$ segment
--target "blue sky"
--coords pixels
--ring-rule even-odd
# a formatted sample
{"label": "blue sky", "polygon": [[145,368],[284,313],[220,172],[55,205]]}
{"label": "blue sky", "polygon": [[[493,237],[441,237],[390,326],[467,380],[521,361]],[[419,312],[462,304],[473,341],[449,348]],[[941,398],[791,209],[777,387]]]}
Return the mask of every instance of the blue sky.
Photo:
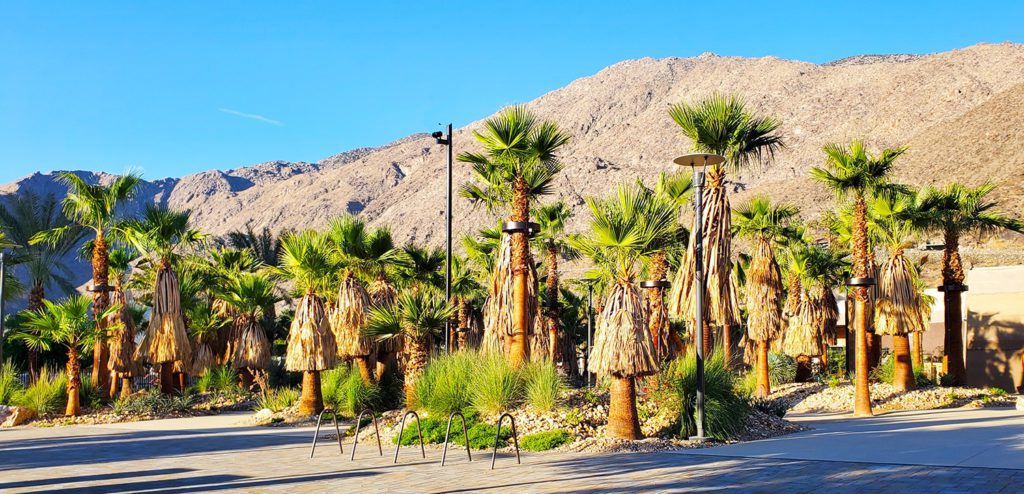
{"label": "blue sky", "polygon": [[784,2],[540,2],[311,2],[155,2],[58,2],[9,0],[0,5],[0,183],[37,171],[80,169],[120,172],[128,168],[141,169],[149,180],[215,168],[227,169],[276,159],[313,161],[354,147],[380,145],[415,132],[436,130],[439,121],[465,125],[507,104],[527,101],[621,60],[644,57],[694,56],[709,51],[724,55],[775,56],[819,62],[865,53],[931,53],[983,42],[1024,42],[1024,1],[955,2]]}

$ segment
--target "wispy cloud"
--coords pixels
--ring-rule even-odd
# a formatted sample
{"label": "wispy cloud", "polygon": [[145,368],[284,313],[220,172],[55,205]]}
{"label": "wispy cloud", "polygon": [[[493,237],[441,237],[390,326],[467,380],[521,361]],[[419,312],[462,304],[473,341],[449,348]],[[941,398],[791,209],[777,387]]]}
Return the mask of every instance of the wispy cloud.
{"label": "wispy cloud", "polygon": [[219,108],[218,111],[228,114],[244,118],[258,121],[278,126],[283,125],[280,121],[272,119],[262,115],[258,114],[247,113],[231,109],[223,108]]}

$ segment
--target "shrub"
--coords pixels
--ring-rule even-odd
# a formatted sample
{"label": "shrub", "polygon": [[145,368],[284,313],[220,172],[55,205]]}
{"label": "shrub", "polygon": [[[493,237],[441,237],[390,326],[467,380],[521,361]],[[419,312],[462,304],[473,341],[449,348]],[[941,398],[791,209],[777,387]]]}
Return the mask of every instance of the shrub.
{"label": "shrub", "polygon": [[113,411],[118,414],[126,415],[157,416],[188,413],[196,402],[194,394],[184,393],[179,395],[169,396],[161,394],[158,389],[150,389],[116,401],[113,406]]}
{"label": "shrub", "polygon": [[84,408],[97,408],[101,406],[104,398],[104,396],[100,389],[92,384],[91,379],[83,378],[79,390],[79,395],[80,405]]}
{"label": "shrub", "polygon": [[291,406],[299,400],[300,396],[299,390],[295,388],[272,388],[261,393],[257,400],[257,404],[255,408],[257,411],[265,408],[275,412],[281,411]]}
{"label": "shrub", "polygon": [[16,396],[23,391],[23,387],[18,377],[18,372],[11,361],[9,360],[0,367],[0,405],[12,405]]}
{"label": "shrub", "polygon": [[[705,415],[706,425],[705,434],[716,439],[729,439],[743,424],[750,406],[745,397],[736,391],[736,377],[725,364],[722,350],[718,350],[712,353],[705,361],[704,371],[705,385]],[[681,435],[685,437],[693,436],[696,432],[695,412],[696,408],[696,358],[692,350],[684,358],[676,360],[669,369],[674,387],[681,403]]]}
{"label": "shrub", "polygon": [[828,350],[828,359],[826,373],[830,376],[846,376],[846,349],[829,347]]}
{"label": "shrub", "polygon": [[542,360],[532,362],[524,369],[525,391],[525,401],[536,410],[542,412],[548,412],[554,409],[557,403],[557,399],[564,389],[564,384],[555,367],[551,362]]}
{"label": "shrub", "polygon": [[470,384],[476,365],[477,354],[469,352],[456,352],[449,354],[436,356],[429,364],[416,384],[414,400],[409,404],[410,408],[425,410],[437,416],[446,416],[455,411],[464,409],[470,405]]}
{"label": "shrub", "polygon": [[895,371],[894,368],[894,361],[893,354],[890,353],[882,358],[873,371],[871,377],[876,380],[891,384],[893,381]]}
{"label": "shrub", "polygon": [[1001,388],[992,387],[988,387],[986,390],[987,395],[994,397],[1004,397],[1008,396],[1008,392]]}
{"label": "shrub", "polygon": [[[467,433],[469,437],[470,448],[480,450],[493,448],[495,439],[495,425],[487,423],[480,422],[474,424],[468,429]],[[498,441],[498,447],[506,447],[511,436],[511,429],[507,426],[503,426]],[[465,442],[461,433],[457,434],[453,431],[451,441],[460,446],[464,446]],[[443,441],[443,431],[439,442]],[[455,423],[452,428],[455,429]]]}
{"label": "shrub", "polygon": [[784,400],[780,399],[752,398],[750,403],[753,409],[760,411],[765,414],[774,415],[780,418],[784,417],[788,411],[788,405]]}
{"label": "shrub", "polygon": [[757,375],[755,370],[744,374],[741,378],[737,380],[737,392],[743,395],[748,396],[753,395],[757,388]]}
{"label": "shrub", "polygon": [[769,367],[769,378],[771,386],[777,386],[794,382],[796,378],[797,365],[794,358],[783,353],[775,352],[770,352],[768,357]]}
{"label": "shrub", "polygon": [[228,365],[211,367],[199,378],[193,386],[194,389],[200,393],[226,394],[226,395],[243,393],[239,379],[239,373]]}
{"label": "shrub", "polygon": [[474,408],[482,414],[496,414],[513,407],[523,400],[524,391],[523,374],[511,366],[507,359],[500,355],[491,355],[481,357],[474,376],[471,381],[471,401]]}
{"label": "shrub", "polygon": [[561,429],[556,430],[540,432],[523,436],[520,442],[520,447],[524,450],[537,452],[550,450],[571,442],[572,436],[568,431]]}
{"label": "shrub", "polygon": [[365,408],[375,409],[380,405],[382,396],[380,386],[375,383],[365,383],[358,371],[354,371],[350,368],[345,366],[321,372],[321,388],[325,404],[338,411],[353,415],[357,414]]}
{"label": "shrub", "polygon": [[41,370],[37,380],[15,396],[13,401],[15,405],[28,408],[41,415],[56,413],[64,409],[67,402],[67,376],[55,369],[45,367]]}
{"label": "shrub", "polygon": [[[446,423],[434,418],[425,417],[420,420],[420,430],[422,433],[424,443],[432,443],[434,444],[443,442],[446,425]],[[419,439],[417,433],[417,428],[416,419],[409,415],[406,421],[401,437],[401,445],[407,446],[419,444]],[[397,435],[392,439],[392,443],[397,443],[399,439]],[[457,422],[453,424],[453,429],[455,429]]]}

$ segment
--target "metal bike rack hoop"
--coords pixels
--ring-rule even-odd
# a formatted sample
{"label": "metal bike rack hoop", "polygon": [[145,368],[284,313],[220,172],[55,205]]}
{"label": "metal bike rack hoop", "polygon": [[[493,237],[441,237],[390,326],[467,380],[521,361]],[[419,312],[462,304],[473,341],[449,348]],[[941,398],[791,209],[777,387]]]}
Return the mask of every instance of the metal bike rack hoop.
{"label": "metal bike rack hoop", "polygon": [[498,442],[500,438],[500,427],[506,417],[508,417],[511,423],[512,429],[512,437],[514,442],[517,462],[517,464],[521,464],[515,421],[513,416],[509,413],[503,413],[499,418],[496,429],[496,434],[494,448],[492,455],[491,469],[493,470],[497,452]]}
{"label": "metal bike rack hoop", "polygon": [[462,426],[464,434],[464,438],[468,460],[471,462],[472,460],[465,416],[459,411],[455,411],[450,414],[446,430],[441,462],[441,467],[444,467],[449,440],[450,429],[452,424],[453,419],[457,416],[461,418]]}
{"label": "metal bike rack hoop", "polygon": [[318,416],[317,423],[310,454],[310,458],[313,458],[323,416],[328,413],[331,415],[336,431],[340,454],[343,454],[342,439],[337,419],[337,413],[332,409],[326,407]]}
{"label": "metal bike rack hoop", "polygon": [[358,416],[356,420],[354,438],[352,446],[351,460],[355,460],[356,447],[358,443],[358,437],[362,418],[364,414],[369,413],[375,430],[375,434],[377,439],[380,456],[383,456],[382,444],[381,442],[378,424],[376,416],[372,409],[364,409]]}
{"label": "metal bike rack hoop", "polygon": [[420,420],[416,412],[409,410],[404,414],[401,420],[400,427],[393,463],[397,463],[397,461],[401,446],[401,438],[404,431],[404,425],[408,416],[410,415],[414,416],[416,420],[417,430],[421,447],[421,454],[424,459],[425,457],[425,449],[420,424]]}

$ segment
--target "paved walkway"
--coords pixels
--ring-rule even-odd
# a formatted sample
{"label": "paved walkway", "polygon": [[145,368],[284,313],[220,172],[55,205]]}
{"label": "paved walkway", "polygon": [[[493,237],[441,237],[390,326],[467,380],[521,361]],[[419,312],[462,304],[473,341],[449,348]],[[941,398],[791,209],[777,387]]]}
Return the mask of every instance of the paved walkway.
{"label": "paved walkway", "polygon": [[694,451],[611,455],[565,454],[523,454],[523,465],[516,465],[514,457],[500,454],[495,471],[489,470],[489,454],[477,451],[471,464],[456,450],[450,450],[447,466],[439,468],[440,451],[428,450],[426,460],[420,458],[418,449],[403,448],[398,465],[391,464],[392,448],[381,459],[370,441],[361,445],[355,462],[348,460],[349,442],[344,443],[346,455],[338,456],[335,443],[324,441],[312,461],[307,457],[311,429],[256,428],[242,425],[242,417],[228,416],[97,426],[0,430],[0,492],[178,493],[183,492],[528,492],[755,492],[899,493],[1024,492],[1024,414],[1010,410],[950,411],[892,414],[868,420],[844,420],[834,417],[796,417],[813,423],[815,430],[773,440]]}

